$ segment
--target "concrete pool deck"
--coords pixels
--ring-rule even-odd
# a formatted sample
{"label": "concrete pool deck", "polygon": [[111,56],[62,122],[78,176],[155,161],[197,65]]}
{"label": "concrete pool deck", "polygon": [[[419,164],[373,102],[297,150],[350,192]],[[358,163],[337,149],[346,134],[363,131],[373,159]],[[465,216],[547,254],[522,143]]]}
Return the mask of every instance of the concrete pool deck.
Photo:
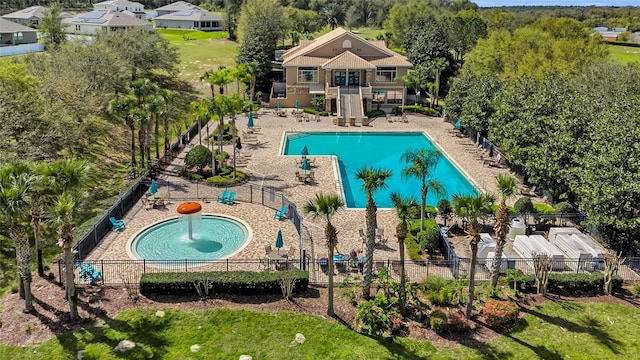
{"label": "concrete pool deck", "polygon": [[[335,126],[330,117],[323,117],[320,121],[298,122],[292,115],[286,118],[275,116],[272,109],[261,109],[254,119],[256,130],[254,134],[242,138],[242,154],[246,162],[240,169],[250,176],[252,184],[274,189],[295,203],[299,211],[317,192],[336,193],[337,184],[329,156],[310,157],[315,159],[315,183],[303,185],[295,177],[297,156],[287,156],[279,155],[284,132],[313,131],[351,132],[356,131],[420,131],[425,133],[430,139],[467,178],[482,191],[498,194],[495,179],[498,173],[508,173],[509,169],[485,166],[482,160],[477,159],[477,148],[470,139],[457,137],[449,133],[453,126],[439,118],[407,114],[408,123],[390,122],[383,118],[376,119],[368,126]],[[202,203],[204,213],[224,214],[243,219],[252,228],[254,236],[250,243],[232,259],[259,259],[265,257],[265,246],[269,245],[273,247],[278,229],[283,231],[285,245],[282,251],[286,252],[290,246],[300,249],[299,237],[293,224],[289,220],[279,221],[273,218],[274,210],[261,205],[239,202],[232,206],[224,205],[216,202]],[[118,260],[129,259],[125,249],[127,241],[141,229],[163,219],[176,216],[177,201],[171,200],[165,210],[145,210],[141,200],[125,216],[126,228],[123,232],[110,232],[88,256],[89,260],[105,259]],[[354,248],[365,250],[357,231],[365,226],[365,209],[343,209],[331,219],[339,232],[338,250],[342,253],[347,253]],[[388,247],[375,249],[375,259],[399,259],[397,240],[394,235],[397,219],[394,209],[378,209],[378,225],[383,228],[388,239]],[[314,258],[325,256],[327,252],[323,234],[324,219],[315,220],[302,214],[314,244],[307,241],[301,246]],[[188,150],[199,141],[195,137],[174,160],[160,177],[165,180],[180,182],[177,173]],[[237,123],[241,134],[247,130],[247,116],[238,116]],[[224,150],[232,154],[233,148],[229,144]],[[202,128],[202,133],[205,137],[206,130]]]}

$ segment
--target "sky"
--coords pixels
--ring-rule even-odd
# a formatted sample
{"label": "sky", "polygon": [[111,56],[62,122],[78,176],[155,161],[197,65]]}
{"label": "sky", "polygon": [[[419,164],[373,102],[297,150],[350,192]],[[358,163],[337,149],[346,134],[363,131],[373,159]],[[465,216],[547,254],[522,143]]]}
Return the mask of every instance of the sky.
{"label": "sky", "polygon": [[478,6],[483,7],[517,6],[587,6],[591,5],[604,6],[640,6],[640,0],[476,0],[475,2]]}

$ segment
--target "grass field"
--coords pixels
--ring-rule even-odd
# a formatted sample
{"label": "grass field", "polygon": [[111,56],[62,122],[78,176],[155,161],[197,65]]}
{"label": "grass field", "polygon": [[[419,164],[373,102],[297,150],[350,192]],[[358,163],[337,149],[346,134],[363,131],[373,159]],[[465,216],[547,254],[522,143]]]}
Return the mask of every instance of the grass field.
{"label": "grass field", "polygon": [[[255,359],[508,359],[627,359],[640,358],[640,343],[636,335],[640,329],[640,315],[635,308],[617,304],[603,303],[556,302],[548,301],[529,311],[512,332],[495,339],[486,344],[467,340],[467,345],[449,345],[436,348],[429,342],[409,339],[365,336],[343,326],[318,317],[286,312],[273,313],[242,310],[218,309],[203,311],[187,310],[183,311],[167,310],[164,317],[157,317],[154,310],[130,310],[89,329],[66,334],[36,347],[19,348],[0,346],[0,359],[51,359],[74,358],[79,350],[86,350],[85,358],[98,359],[117,359],[111,350],[122,340],[126,339],[143,345],[124,357],[131,359],[148,358],[195,359],[236,359],[243,354],[251,355]],[[296,333],[301,333],[308,339],[304,344],[290,345]],[[190,347],[197,344],[201,347],[197,353],[192,353]]]}
{"label": "grass field", "polygon": [[634,47],[615,45],[608,45],[609,55],[609,59],[621,63],[625,64],[631,62],[636,62],[640,61],[640,47]]}

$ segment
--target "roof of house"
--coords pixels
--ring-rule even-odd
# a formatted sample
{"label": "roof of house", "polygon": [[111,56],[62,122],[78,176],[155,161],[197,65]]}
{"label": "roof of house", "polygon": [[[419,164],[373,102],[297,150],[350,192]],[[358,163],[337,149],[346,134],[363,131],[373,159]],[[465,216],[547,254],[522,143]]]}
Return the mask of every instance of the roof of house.
{"label": "roof of house", "polygon": [[24,19],[28,19],[32,17],[42,18],[47,8],[42,6],[33,6],[11,13],[2,16],[3,18]]}
{"label": "roof of house", "polygon": [[619,32],[609,31],[605,31],[603,32],[599,32],[602,37],[608,38],[615,37],[617,38],[620,34]]}
{"label": "roof of house", "polygon": [[157,12],[157,10],[170,11],[178,11],[196,9],[202,10],[201,8],[195,5],[188,2],[182,1],[178,1],[161,7],[156,9]]}
{"label": "roof of house", "polygon": [[148,21],[141,20],[121,12],[117,12],[109,10],[96,10],[91,12],[82,14],[70,19],[63,20],[64,23],[77,24],[91,24],[103,26],[142,26],[149,25]]}
{"label": "roof of house", "polygon": [[172,20],[195,21],[221,21],[224,19],[221,15],[207,11],[207,10],[192,9],[190,10],[185,10],[174,12],[164,15],[159,16],[154,18],[154,20]]}
{"label": "roof of house", "polygon": [[0,33],[5,33],[28,32],[37,32],[37,29],[35,29],[22,25],[13,22],[2,18],[0,18]]}
{"label": "roof of house", "polygon": [[144,5],[138,2],[133,2],[126,0],[109,0],[101,2],[94,4],[95,5],[109,5],[118,6],[129,7],[133,7],[137,6],[144,7]]}
{"label": "roof of house", "polygon": [[[392,66],[411,67],[412,65],[405,57],[391,50],[386,47],[384,41],[371,41],[363,39],[352,33],[340,27],[332,31],[321,36],[313,40],[302,40],[298,46],[293,48],[282,54],[283,66],[299,66],[303,65],[308,66],[315,65],[324,68],[374,68],[379,65],[388,66]],[[377,55],[360,56],[348,50],[346,50],[336,56],[328,57],[320,57],[312,55],[314,51],[338,39],[363,41],[376,51]]]}

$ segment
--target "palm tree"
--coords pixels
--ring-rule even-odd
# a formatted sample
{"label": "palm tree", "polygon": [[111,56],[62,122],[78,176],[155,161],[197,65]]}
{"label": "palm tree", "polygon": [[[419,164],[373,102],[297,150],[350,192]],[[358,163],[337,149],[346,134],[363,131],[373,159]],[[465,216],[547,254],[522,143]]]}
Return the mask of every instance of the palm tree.
{"label": "palm tree", "polygon": [[430,66],[435,72],[435,88],[434,93],[435,104],[438,104],[438,99],[440,87],[440,78],[442,71],[448,68],[449,64],[446,58],[439,57],[433,59],[430,64]]}
{"label": "palm tree", "polygon": [[214,98],[215,96],[215,84],[211,81],[209,80],[212,78],[214,71],[212,70],[206,70],[204,74],[200,76],[200,81],[204,81],[208,83],[210,88],[211,93],[211,97]]}
{"label": "palm tree", "polygon": [[326,23],[330,25],[331,29],[333,30],[339,25],[343,24],[345,19],[345,12],[344,8],[336,3],[328,3],[321,11],[321,16],[325,19]]}
{"label": "palm tree", "polygon": [[57,228],[58,240],[58,245],[64,248],[65,275],[66,293],[70,308],[70,316],[72,320],[78,319],[77,301],[77,297],[74,280],[74,266],[73,262],[74,258],[72,251],[74,227],[73,220],[75,213],[79,210],[78,205],[84,197],[83,189],[88,181],[91,168],[87,161],[68,158],[56,161],[49,165],[48,175],[52,180],[54,191],[58,194],[55,205],[51,208],[50,213],[51,216],[49,222]]}
{"label": "palm tree", "polygon": [[173,106],[176,99],[176,94],[174,91],[166,89],[161,89],[159,94],[163,99],[165,108],[163,112],[163,128],[164,144],[164,148],[165,154],[169,151],[170,147],[169,128],[169,120],[174,110]]}
{"label": "palm tree", "polygon": [[491,286],[496,287],[502,261],[502,255],[507,236],[509,224],[509,215],[506,200],[514,195],[517,187],[517,181],[515,177],[509,174],[500,173],[497,177],[497,183],[501,197],[501,201],[496,213],[496,222],[494,228],[498,240],[497,242],[493,262],[491,268]]}
{"label": "palm tree", "polygon": [[400,80],[404,85],[406,88],[410,89],[415,90],[416,94],[414,102],[414,106],[417,106],[418,98],[418,94],[417,89],[421,86],[420,79],[416,77],[414,73],[409,73],[403,76],[402,76],[395,80]]}
{"label": "palm tree", "polygon": [[159,150],[159,126],[160,122],[165,116],[164,112],[166,108],[164,97],[158,93],[148,99],[147,107],[151,116],[154,128],[155,157],[158,161],[160,157]]}
{"label": "palm tree", "polygon": [[481,229],[478,219],[481,215],[489,211],[493,200],[492,197],[482,193],[474,195],[454,195],[453,200],[454,211],[458,214],[471,218],[466,229],[466,237],[469,242],[471,250],[471,258],[469,278],[469,288],[467,304],[465,313],[467,318],[470,318],[473,304],[475,285],[475,277],[478,245],[481,239],[480,235]]}
{"label": "palm tree", "polygon": [[394,205],[399,221],[398,225],[396,227],[396,236],[398,240],[400,259],[400,299],[399,303],[402,316],[406,315],[406,287],[405,262],[404,245],[408,230],[408,222],[416,216],[418,212],[418,205],[415,199],[411,198],[406,199],[402,197],[397,193],[391,193],[391,199]]}
{"label": "palm tree", "polygon": [[236,84],[237,88],[235,92],[240,93],[240,85],[241,79],[243,79],[247,73],[247,68],[246,64],[242,63],[240,63],[235,67],[231,69],[231,73],[232,77],[236,80]]}
{"label": "palm tree", "polygon": [[0,216],[5,224],[8,226],[9,234],[15,245],[18,270],[21,283],[24,290],[25,307],[24,311],[30,313],[33,309],[31,287],[31,254],[28,236],[24,224],[27,220],[31,188],[34,177],[28,173],[15,173],[10,164],[0,170]]}
{"label": "palm tree", "polygon": [[200,79],[209,83],[212,93],[212,97],[214,97],[214,86],[219,86],[219,95],[223,95],[225,91],[224,92],[224,87],[228,84],[233,81],[232,76],[231,69],[226,68],[224,65],[220,65],[217,71],[209,71],[204,74]]}
{"label": "palm tree", "polygon": [[370,292],[372,282],[373,270],[373,259],[375,244],[375,234],[377,226],[377,220],[376,216],[377,208],[372,195],[377,191],[387,187],[385,182],[392,174],[391,170],[385,169],[370,168],[365,166],[356,172],[356,178],[363,181],[362,187],[365,192],[367,197],[366,214],[366,259],[364,267],[363,296],[365,299],[369,299],[371,295]]}
{"label": "palm tree", "polygon": [[251,101],[255,101],[255,90],[257,78],[257,74],[258,64],[257,62],[250,62],[245,64],[247,69],[247,73],[249,74],[250,78],[250,99]]}
{"label": "palm tree", "polygon": [[132,109],[136,107],[137,99],[130,95],[128,96],[123,96],[113,99],[109,104],[108,113],[115,118],[122,119],[129,128],[131,133],[131,166],[136,167],[135,146],[135,118]]}
{"label": "palm tree", "polygon": [[408,166],[403,169],[402,175],[406,177],[413,177],[418,178],[421,182],[421,213],[420,230],[424,230],[424,225],[426,209],[426,200],[429,189],[432,189],[435,194],[440,197],[445,196],[445,191],[444,187],[438,180],[430,178],[432,173],[441,157],[441,154],[436,150],[421,149],[419,150],[407,150],[400,158],[409,164]]}
{"label": "palm tree", "polygon": [[338,232],[331,222],[331,217],[337,213],[345,205],[338,196],[333,194],[325,195],[321,193],[316,193],[315,201],[311,200],[303,207],[304,213],[309,214],[314,218],[323,217],[326,219],[325,233],[326,243],[328,250],[328,262],[329,266],[328,287],[328,307],[327,314],[334,317],[334,308],[333,304],[334,290],[333,286],[334,264],[333,260],[334,250],[338,242],[337,238]]}

